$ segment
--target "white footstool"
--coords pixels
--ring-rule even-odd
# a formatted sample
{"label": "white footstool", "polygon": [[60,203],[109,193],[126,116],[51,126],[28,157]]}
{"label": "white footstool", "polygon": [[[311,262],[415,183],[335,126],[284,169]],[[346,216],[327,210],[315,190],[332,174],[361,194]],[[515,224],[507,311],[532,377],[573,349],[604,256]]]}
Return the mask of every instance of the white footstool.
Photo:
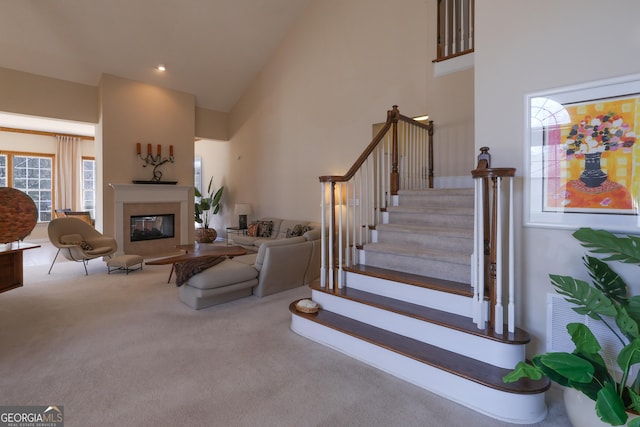
{"label": "white footstool", "polygon": [[[143,260],[142,256],[138,255],[128,254],[116,256],[107,261],[108,273],[109,275],[112,271],[119,270],[125,270],[127,275],[130,271],[134,271],[142,269]],[[139,264],[139,267],[135,268],[130,268],[137,265]]]}

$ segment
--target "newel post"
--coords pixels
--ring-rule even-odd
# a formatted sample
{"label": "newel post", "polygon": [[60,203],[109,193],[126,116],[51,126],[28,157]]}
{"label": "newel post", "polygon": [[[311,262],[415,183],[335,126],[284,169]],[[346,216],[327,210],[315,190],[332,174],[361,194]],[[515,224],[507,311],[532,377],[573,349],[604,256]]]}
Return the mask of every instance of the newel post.
{"label": "newel post", "polygon": [[400,183],[398,167],[399,160],[398,153],[398,126],[399,113],[397,105],[393,105],[392,110],[388,110],[388,119],[391,118],[392,126],[392,161],[390,179],[390,189],[391,195],[397,195],[399,189]]}

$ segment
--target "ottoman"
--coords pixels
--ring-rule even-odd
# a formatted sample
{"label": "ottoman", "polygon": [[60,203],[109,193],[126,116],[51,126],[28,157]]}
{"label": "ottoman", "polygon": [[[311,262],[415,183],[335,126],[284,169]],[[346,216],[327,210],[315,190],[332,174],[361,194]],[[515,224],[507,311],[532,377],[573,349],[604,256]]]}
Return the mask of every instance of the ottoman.
{"label": "ottoman", "polygon": [[[111,257],[107,262],[108,274],[116,270],[125,270],[127,275],[131,271],[142,269],[143,258],[139,255],[127,254]],[[139,267],[135,268],[130,268],[137,265],[139,264]]]}

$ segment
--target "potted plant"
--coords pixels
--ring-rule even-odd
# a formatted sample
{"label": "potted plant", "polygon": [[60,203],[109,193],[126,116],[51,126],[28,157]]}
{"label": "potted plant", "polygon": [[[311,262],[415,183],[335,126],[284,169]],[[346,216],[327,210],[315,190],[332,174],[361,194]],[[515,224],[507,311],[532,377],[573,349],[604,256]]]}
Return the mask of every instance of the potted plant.
{"label": "potted plant", "polygon": [[213,191],[212,188],[213,177],[211,177],[207,189],[207,197],[201,194],[197,187],[195,189],[195,196],[200,199],[195,202],[195,222],[202,225],[195,230],[195,237],[197,242],[202,243],[212,243],[217,237],[217,233],[215,229],[209,227],[211,215],[215,215],[219,213],[221,206],[220,199],[221,199],[224,187],[220,187],[217,191]]}
{"label": "potted plant", "polygon": [[[592,400],[598,417],[606,424],[622,425],[628,421],[628,426],[640,427],[640,418],[629,417],[629,412],[640,412],[640,377],[630,378],[632,365],[640,363],[640,295],[629,296],[627,283],[604,261],[617,261],[640,265],[640,236],[617,236],[607,231],[581,228],[572,235],[594,254],[609,254],[603,260],[585,254],[583,260],[591,278],[591,284],[573,277],[551,274],[550,279],[557,292],[564,296],[566,300],[574,304],[576,312],[602,322],[621,343],[623,347],[618,353],[615,361],[604,359],[601,347],[591,330],[583,323],[572,323],[566,326],[576,349],[572,352],[552,352],[535,355],[530,362],[520,362],[502,381],[512,382],[524,377],[539,379],[544,375],[556,383],[583,394]],[[613,366],[615,362],[620,369]]]}

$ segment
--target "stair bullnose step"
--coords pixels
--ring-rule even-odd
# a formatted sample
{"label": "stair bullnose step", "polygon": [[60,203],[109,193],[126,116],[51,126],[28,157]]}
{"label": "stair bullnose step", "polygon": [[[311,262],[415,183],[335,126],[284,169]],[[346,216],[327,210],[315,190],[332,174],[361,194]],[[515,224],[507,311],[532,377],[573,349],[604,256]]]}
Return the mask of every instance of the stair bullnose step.
{"label": "stair bullnose step", "polygon": [[523,394],[536,394],[545,392],[550,386],[550,381],[546,378],[539,380],[522,379],[512,383],[503,383],[502,378],[509,373],[509,369],[500,368],[409,338],[321,309],[316,313],[310,314],[297,311],[295,307],[297,300],[290,304],[289,309],[292,314],[335,330],[404,356],[490,388],[510,393]]}
{"label": "stair bullnose step", "polygon": [[526,331],[516,328],[514,333],[508,333],[506,326],[503,333],[499,334],[489,328],[479,329],[470,318],[424,306],[387,297],[356,289],[345,287],[334,292],[327,291],[316,284],[310,288],[322,292],[326,292],[332,295],[388,311],[452,329],[468,334],[499,342],[506,344],[523,345],[530,342],[530,336]]}

